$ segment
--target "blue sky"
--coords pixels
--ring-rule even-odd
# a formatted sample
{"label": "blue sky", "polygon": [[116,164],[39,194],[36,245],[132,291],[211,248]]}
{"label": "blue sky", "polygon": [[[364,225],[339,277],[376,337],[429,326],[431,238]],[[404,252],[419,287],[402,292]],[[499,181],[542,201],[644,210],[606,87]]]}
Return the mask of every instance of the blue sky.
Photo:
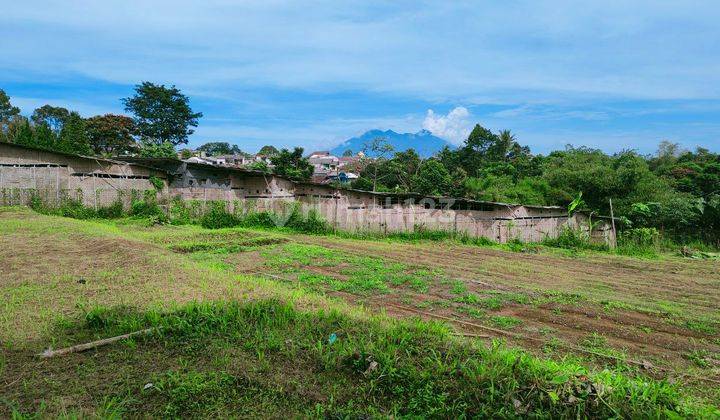
{"label": "blue sky", "polygon": [[251,152],[266,144],[326,149],[375,127],[411,133],[425,128],[458,144],[475,122],[495,130],[510,129],[535,152],[545,153],[569,143],[616,151],[628,148],[651,154],[660,140],[672,140],[690,149],[700,146],[720,151],[720,4],[716,1],[433,1],[216,1],[29,1],[4,3],[0,8],[0,86],[26,114],[46,103],[73,108],[85,116],[123,111],[119,99],[131,95],[133,86],[143,80],[175,85],[191,97],[192,107],[205,115],[189,144],[194,147],[206,141],[230,141]]}

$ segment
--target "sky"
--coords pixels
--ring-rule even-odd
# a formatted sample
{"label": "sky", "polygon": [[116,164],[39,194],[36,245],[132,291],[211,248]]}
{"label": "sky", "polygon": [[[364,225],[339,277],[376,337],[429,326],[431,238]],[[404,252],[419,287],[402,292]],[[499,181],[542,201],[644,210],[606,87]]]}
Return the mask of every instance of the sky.
{"label": "sky", "polygon": [[652,154],[661,140],[675,141],[688,149],[703,147],[720,152],[720,3],[716,1],[540,1],[338,1],[215,0],[193,1],[20,1],[2,0],[0,7],[0,86],[26,114],[46,103],[75,110],[86,116],[124,112],[120,99],[132,95],[134,85],[144,81],[174,85],[191,98],[191,106],[204,114],[189,144],[194,147],[208,141],[229,141],[252,153],[267,144],[325,150],[369,129],[415,132],[424,129],[459,145],[476,122],[493,130],[509,129],[535,153],[544,153],[570,145],[596,147],[611,153],[629,148]]}

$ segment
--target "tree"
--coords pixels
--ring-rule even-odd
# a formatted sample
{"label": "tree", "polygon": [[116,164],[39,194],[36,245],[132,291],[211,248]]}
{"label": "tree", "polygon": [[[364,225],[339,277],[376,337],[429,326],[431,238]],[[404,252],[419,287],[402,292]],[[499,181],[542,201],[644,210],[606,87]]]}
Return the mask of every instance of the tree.
{"label": "tree", "polygon": [[12,105],[9,97],[4,90],[0,89],[0,140],[9,140],[8,135],[9,128],[12,120],[18,116],[19,116],[20,110],[18,107]]}
{"label": "tree", "polygon": [[62,107],[56,107],[46,104],[39,108],[35,109],[31,117],[31,119],[36,126],[42,124],[47,124],[48,126],[56,135],[60,133],[66,121],[70,115],[70,111]]}
{"label": "tree", "polygon": [[122,115],[106,114],[91,117],[86,120],[86,127],[88,139],[90,145],[95,154],[109,156],[126,154],[137,151],[137,146],[133,136],[136,132],[135,124],[132,118]]}
{"label": "tree", "polygon": [[34,141],[34,136],[32,128],[27,118],[17,115],[13,120],[13,127],[11,127],[10,134],[11,135],[10,139],[13,143],[28,146],[35,146]]}
{"label": "tree", "polygon": [[294,180],[308,180],[312,177],[313,171],[313,167],[306,158],[303,158],[303,148],[295,147],[292,152],[284,148],[276,155],[271,157],[271,161],[274,166],[274,172],[279,175],[287,177]]}
{"label": "tree", "polygon": [[17,115],[19,115],[20,111],[18,107],[12,105],[9,97],[4,90],[0,89],[0,120],[8,120]]}
{"label": "tree", "polygon": [[344,157],[352,157],[354,154],[352,150],[350,149],[348,149],[344,151],[342,155]]}
{"label": "tree", "polygon": [[54,150],[57,146],[58,137],[51,129],[48,124],[44,123],[35,126],[34,135],[34,144],[38,147],[51,150]]}
{"label": "tree", "polygon": [[430,195],[435,196],[442,195],[446,195],[451,188],[452,184],[452,179],[448,171],[443,164],[434,159],[428,159],[421,164],[418,173],[415,177],[414,188],[415,192],[425,195]]}
{"label": "tree", "polygon": [[165,142],[161,144],[150,143],[142,144],[139,150],[139,156],[145,158],[177,158],[177,154],[173,144],[169,142]]}
{"label": "tree", "polygon": [[57,144],[56,150],[63,152],[84,155],[91,155],[92,153],[88,138],[84,119],[76,112],[71,112],[63,124]]}
{"label": "tree", "polygon": [[200,112],[194,113],[189,104],[189,98],[181,93],[174,85],[168,88],[163,85],[156,85],[150,82],[144,82],[135,86],[135,96],[122,99],[126,111],[133,113],[135,123],[142,142],[146,144],[154,144],[160,146],[167,142],[174,146],[187,143],[189,135],[193,134],[194,130],[188,127],[197,127],[199,118],[204,114]]}
{"label": "tree", "polygon": [[180,156],[183,160],[191,158],[193,156],[193,152],[191,149],[185,148],[181,150],[180,151]]}
{"label": "tree", "polygon": [[379,168],[382,163],[390,153],[392,153],[393,149],[392,145],[383,137],[377,137],[364,145],[363,151],[366,156],[374,156],[374,161],[365,168],[370,170],[373,186],[372,191],[377,191],[378,176]]}
{"label": "tree", "polygon": [[278,149],[271,145],[265,145],[259,150],[258,154],[263,156],[270,157],[277,155],[279,153]]}
{"label": "tree", "polygon": [[204,144],[197,148],[197,150],[205,152],[208,156],[227,155],[234,154],[238,154],[243,153],[237,145],[231,145],[227,142],[210,142]]}

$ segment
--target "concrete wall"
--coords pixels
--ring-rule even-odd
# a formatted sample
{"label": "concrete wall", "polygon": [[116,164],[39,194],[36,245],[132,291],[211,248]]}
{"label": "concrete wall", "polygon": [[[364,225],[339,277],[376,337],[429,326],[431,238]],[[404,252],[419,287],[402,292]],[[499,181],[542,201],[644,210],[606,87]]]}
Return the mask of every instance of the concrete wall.
{"label": "concrete wall", "polygon": [[[512,205],[412,195],[378,194],[367,192],[336,189],[327,185],[297,183],[272,175],[236,169],[186,163],[167,159],[154,161],[155,169],[145,166],[48,152],[0,143],[0,205],[26,204],[31,193],[39,193],[49,204],[66,196],[81,199],[86,206],[108,206],[120,197],[128,204],[133,191],[141,193],[155,188],[148,179],[155,176],[164,180],[163,199],[174,197],[200,202],[199,211],[204,211],[207,201],[225,201],[228,209],[235,212],[269,211],[287,215],[296,204],[305,215],[314,210],[335,229],[360,232],[411,232],[417,229],[440,230],[463,233],[473,237],[485,237],[500,242],[516,239],[533,242],[557,236],[566,225],[588,230],[589,217],[578,213],[569,219],[564,208]],[[594,240],[614,244],[614,236],[609,223],[603,220],[591,233]]]}
{"label": "concrete wall", "polygon": [[133,190],[140,194],[147,190],[155,190],[149,179],[152,175],[165,180],[166,173],[141,166],[112,161],[61,154],[28,148],[0,142],[0,205],[25,205],[33,194],[38,194],[47,203],[54,204],[66,197],[81,200],[86,206],[95,207],[108,206],[120,198],[128,205]]}

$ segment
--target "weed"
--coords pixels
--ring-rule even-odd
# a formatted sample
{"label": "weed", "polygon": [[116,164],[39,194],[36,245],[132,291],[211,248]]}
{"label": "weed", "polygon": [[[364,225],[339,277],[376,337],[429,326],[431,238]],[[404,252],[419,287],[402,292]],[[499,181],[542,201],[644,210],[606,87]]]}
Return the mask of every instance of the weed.
{"label": "weed", "polygon": [[506,329],[511,329],[523,323],[520,319],[510,316],[505,316],[497,315],[490,317],[490,319],[493,325],[499,328]]}

